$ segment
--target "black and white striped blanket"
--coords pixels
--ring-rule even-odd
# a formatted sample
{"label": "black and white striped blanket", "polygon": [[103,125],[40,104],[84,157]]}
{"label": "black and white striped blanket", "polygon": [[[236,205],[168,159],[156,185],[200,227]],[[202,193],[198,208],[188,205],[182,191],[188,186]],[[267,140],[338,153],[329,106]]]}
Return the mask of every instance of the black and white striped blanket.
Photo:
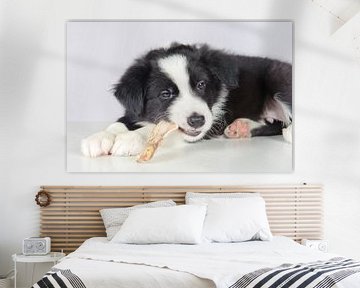
{"label": "black and white striped blanket", "polygon": [[[334,258],[327,261],[319,261],[310,263],[298,264],[284,264],[275,268],[264,268],[250,273],[243,276],[228,288],[327,288],[336,287],[337,283],[349,276],[360,272],[360,262],[351,259],[339,258]],[[63,270],[54,268],[45,275],[42,279],[32,286],[32,288],[86,288],[82,280],[68,269]]]}
{"label": "black and white striped blanket", "polygon": [[275,268],[267,268],[258,270],[243,276],[228,288],[326,288],[337,287],[334,285],[349,276],[360,272],[360,262],[351,259],[339,258],[334,258],[327,261],[320,261],[302,264],[285,264]]}
{"label": "black and white striped blanket", "polygon": [[52,270],[47,273],[44,277],[31,287],[34,288],[86,288],[86,287],[82,281],[78,276],[74,274],[68,269],[64,270],[58,269],[53,268]]}

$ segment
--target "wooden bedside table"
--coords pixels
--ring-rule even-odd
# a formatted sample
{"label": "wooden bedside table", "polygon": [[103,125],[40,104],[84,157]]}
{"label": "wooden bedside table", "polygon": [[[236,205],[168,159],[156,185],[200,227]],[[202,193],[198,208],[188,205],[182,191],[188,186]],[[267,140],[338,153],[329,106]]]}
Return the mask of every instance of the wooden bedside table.
{"label": "wooden bedside table", "polygon": [[[37,262],[38,263],[52,262],[55,266],[61,258],[65,257],[65,253],[55,252],[50,252],[49,254],[43,255],[30,256],[21,254],[16,254],[12,255],[12,258],[14,262],[14,268],[15,272],[14,279],[14,288],[18,287],[17,286],[17,263],[33,263],[35,266]],[[32,270],[31,281],[31,285],[33,285],[34,268],[34,266]]]}

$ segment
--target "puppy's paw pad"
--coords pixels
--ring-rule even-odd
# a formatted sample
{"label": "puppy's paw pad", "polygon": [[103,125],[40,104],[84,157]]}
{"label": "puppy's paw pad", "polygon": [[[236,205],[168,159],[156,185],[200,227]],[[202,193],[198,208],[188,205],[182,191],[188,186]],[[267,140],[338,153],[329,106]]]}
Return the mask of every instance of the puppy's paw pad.
{"label": "puppy's paw pad", "polygon": [[229,125],[228,125],[224,131],[225,136],[228,138],[250,138],[251,136],[251,128],[252,130],[251,124],[252,120],[240,118],[234,121]]}
{"label": "puppy's paw pad", "polygon": [[91,158],[98,157],[104,155],[108,155],[114,143],[115,139],[115,135],[109,132],[105,131],[103,131],[93,134],[86,138],[82,140],[81,145],[81,150],[82,154],[88,157],[93,157]]}
{"label": "puppy's paw pad", "polygon": [[140,134],[138,132],[132,131],[128,131],[130,132],[120,134],[116,136],[115,142],[110,152],[112,155],[119,156],[134,156],[139,154],[144,150],[146,145],[146,141],[144,137]]}

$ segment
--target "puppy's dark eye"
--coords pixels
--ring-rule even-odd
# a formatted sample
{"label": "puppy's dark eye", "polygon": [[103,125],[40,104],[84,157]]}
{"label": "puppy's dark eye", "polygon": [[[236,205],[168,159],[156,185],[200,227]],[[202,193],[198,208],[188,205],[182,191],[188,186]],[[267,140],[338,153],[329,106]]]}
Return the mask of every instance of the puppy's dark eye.
{"label": "puppy's dark eye", "polygon": [[204,80],[199,81],[196,85],[196,88],[199,90],[204,90],[206,86],[206,84]]}
{"label": "puppy's dark eye", "polygon": [[160,94],[159,96],[162,100],[163,99],[167,100],[165,99],[171,99],[173,97],[173,93],[169,90],[163,90]]}

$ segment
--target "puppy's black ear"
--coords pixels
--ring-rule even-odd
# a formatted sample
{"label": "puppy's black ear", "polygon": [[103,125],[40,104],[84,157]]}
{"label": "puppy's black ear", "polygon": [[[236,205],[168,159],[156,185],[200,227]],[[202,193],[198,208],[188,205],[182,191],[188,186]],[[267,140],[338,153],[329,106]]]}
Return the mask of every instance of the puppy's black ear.
{"label": "puppy's black ear", "polygon": [[227,88],[232,89],[238,87],[239,81],[239,68],[237,64],[236,56],[224,52],[219,50],[210,49],[207,45],[202,45],[198,51],[200,59],[209,69],[212,74],[224,84]]}
{"label": "puppy's black ear", "polygon": [[125,108],[127,115],[131,115],[137,117],[141,116],[144,109],[145,99],[145,87],[150,71],[150,65],[148,65],[146,61],[137,60],[135,64],[129,68],[127,70],[118,83],[114,87],[114,95]]}
{"label": "puppy's black ear", "polygon": [[170,44],[170,48],[172,48],[183,45],[184,44],[182,44],[178,42],[175,41]]}

